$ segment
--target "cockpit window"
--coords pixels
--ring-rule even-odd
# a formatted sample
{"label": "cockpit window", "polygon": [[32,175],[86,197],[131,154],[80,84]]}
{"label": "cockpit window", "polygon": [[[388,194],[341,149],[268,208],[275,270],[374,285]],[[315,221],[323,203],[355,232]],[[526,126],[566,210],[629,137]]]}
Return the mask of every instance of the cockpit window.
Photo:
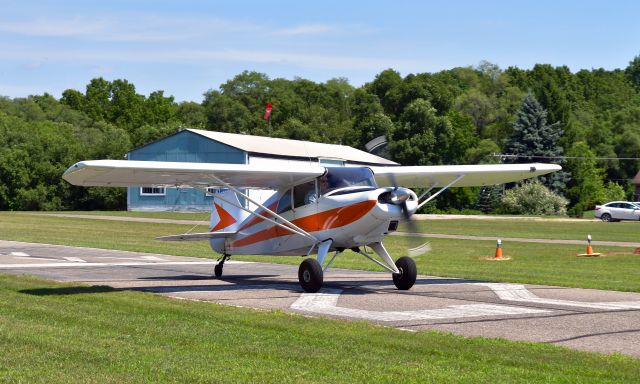
{"label": "cockpit window", "polygon": [[321,195],[336,189],[355,186],[376,187],[375,179],[371,170],[366,167],[327,167],[327,173],[319,178],[319,187]]}

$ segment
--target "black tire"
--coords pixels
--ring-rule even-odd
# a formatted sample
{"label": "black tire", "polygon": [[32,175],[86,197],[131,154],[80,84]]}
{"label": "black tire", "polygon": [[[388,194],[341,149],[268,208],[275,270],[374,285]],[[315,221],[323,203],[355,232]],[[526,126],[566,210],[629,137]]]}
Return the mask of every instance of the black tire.
{"label": "black tire", "polygon": [[610,219],[612,219],[610,214],[606,213],[605,213],[601,215],[601,220],[604,222],[608,222],[613,221]]}
{"label": "black tire", "polygon": [[300,284],[304,291],[310,293],[314,293],[319,291],[322,286],[323,280],[323,272],[322,268],[316,259],[311,258],[307,258],[300,264],[298,274]]}
{"label": "black tire", "polygon": [[416,265],[413,259],[407,256],[403,256],[397,260],[395,264],[401,273],[392,275],[395,286],[400,290],[407,290],[411,288],[415,283],[417,275],[417,270]]}
{"label": "black tire", "polygon": [[214,268],[214,273],[216,278],[220,278],[222,276],[223,272],[223,265],[221,264],[217,264]]}

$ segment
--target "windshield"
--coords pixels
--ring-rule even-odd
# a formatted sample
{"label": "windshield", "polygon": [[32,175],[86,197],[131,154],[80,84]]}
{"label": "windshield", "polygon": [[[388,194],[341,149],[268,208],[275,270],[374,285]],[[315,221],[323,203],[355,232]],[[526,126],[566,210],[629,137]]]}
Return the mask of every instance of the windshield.
{"label": "windshield", "polygon": [[322,195],[336,189],[354,186],[376,187],[375,179],[371,170],[366,167],[327,167],[327,173],[319,178],[320,194]]}

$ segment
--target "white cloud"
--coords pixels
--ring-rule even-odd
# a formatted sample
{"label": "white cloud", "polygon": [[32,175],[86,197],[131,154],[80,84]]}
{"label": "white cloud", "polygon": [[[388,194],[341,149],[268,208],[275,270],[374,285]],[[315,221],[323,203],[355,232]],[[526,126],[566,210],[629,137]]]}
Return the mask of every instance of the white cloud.
{"label": "white cloud", "polygon": [[138,62],[184,64],[196,64],[214,61],[221,61],[247,63],[279,63],[311,68],[334,69],[351,69],[376,70],[391,67],[401,70],[411,70],[419,67],[423,61],[419,60],[382,57],[365,57],[312,53],[306,53],[282,51],[267,51],[223,49],[164,49],[160,50],[140,49],[136,50],[76,49],[38,50],[4,47],[2,51],[4,60],[38,62],[45,60],[53,62],[94,62],[101,66],[116,62]]}
{"label": "white cloud", "polygon": [[5,21],[0,22],[0,32],[5,32],[22,35],[29,36],[60,37],[85,36],[94,34],[105,29],[107,23],[103,20],[92,20],[88,22],[84,19],[77,17],[69,19],[52,20],[40,18],[27,21]]}
{"label": "white cloud", "polygon": [[339,36],[349,34],[369,33],[371,29],[364,26],[345,26],[329,24],[302,24],[285,27],[263,24],[246,20],[225,19],[206,16],[178,16],[172,17],[152,15],[128,14],[110,14],[97,17],[88,16],[58,17],[41,17],[20,21],[0,19],[0,32],[29,36],[61,38],[71,38],[79,40],[106,42],[149,42],[172,41],[203,41],[220,39],[224,37],[231,39],[259,38],[266,35],[294,38],[313,36]]}
{"label": "white cloud", "polygon": [[338,33],[342,31],[342,29],[336,26],[331,25],[319,24],[309,24],[305,25],[300,25],[288,28],[280,29],[273,32],[274,35],[292,36],[311,35],[319,35],[334,34]]}

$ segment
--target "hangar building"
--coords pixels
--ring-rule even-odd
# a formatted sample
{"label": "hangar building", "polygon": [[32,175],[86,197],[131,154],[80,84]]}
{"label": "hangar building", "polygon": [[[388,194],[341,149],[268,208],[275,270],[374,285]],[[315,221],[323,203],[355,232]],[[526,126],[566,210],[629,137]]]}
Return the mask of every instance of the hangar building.
{"label": "hangar building", "polygon": [[[295,140],[237,134],[191,129],[186,129],[131,151],[126,155],[129,160],[241,164],[270,165],[296,165],[317,164],[333,166],[398,165],[397,163],[348,146],[318,143]],[[129,187],[127,195],[127,208],[131,211],[209,211],[212,194],[191,188]],[[250,191],[250,197],[261,200],[273,191]]]}

